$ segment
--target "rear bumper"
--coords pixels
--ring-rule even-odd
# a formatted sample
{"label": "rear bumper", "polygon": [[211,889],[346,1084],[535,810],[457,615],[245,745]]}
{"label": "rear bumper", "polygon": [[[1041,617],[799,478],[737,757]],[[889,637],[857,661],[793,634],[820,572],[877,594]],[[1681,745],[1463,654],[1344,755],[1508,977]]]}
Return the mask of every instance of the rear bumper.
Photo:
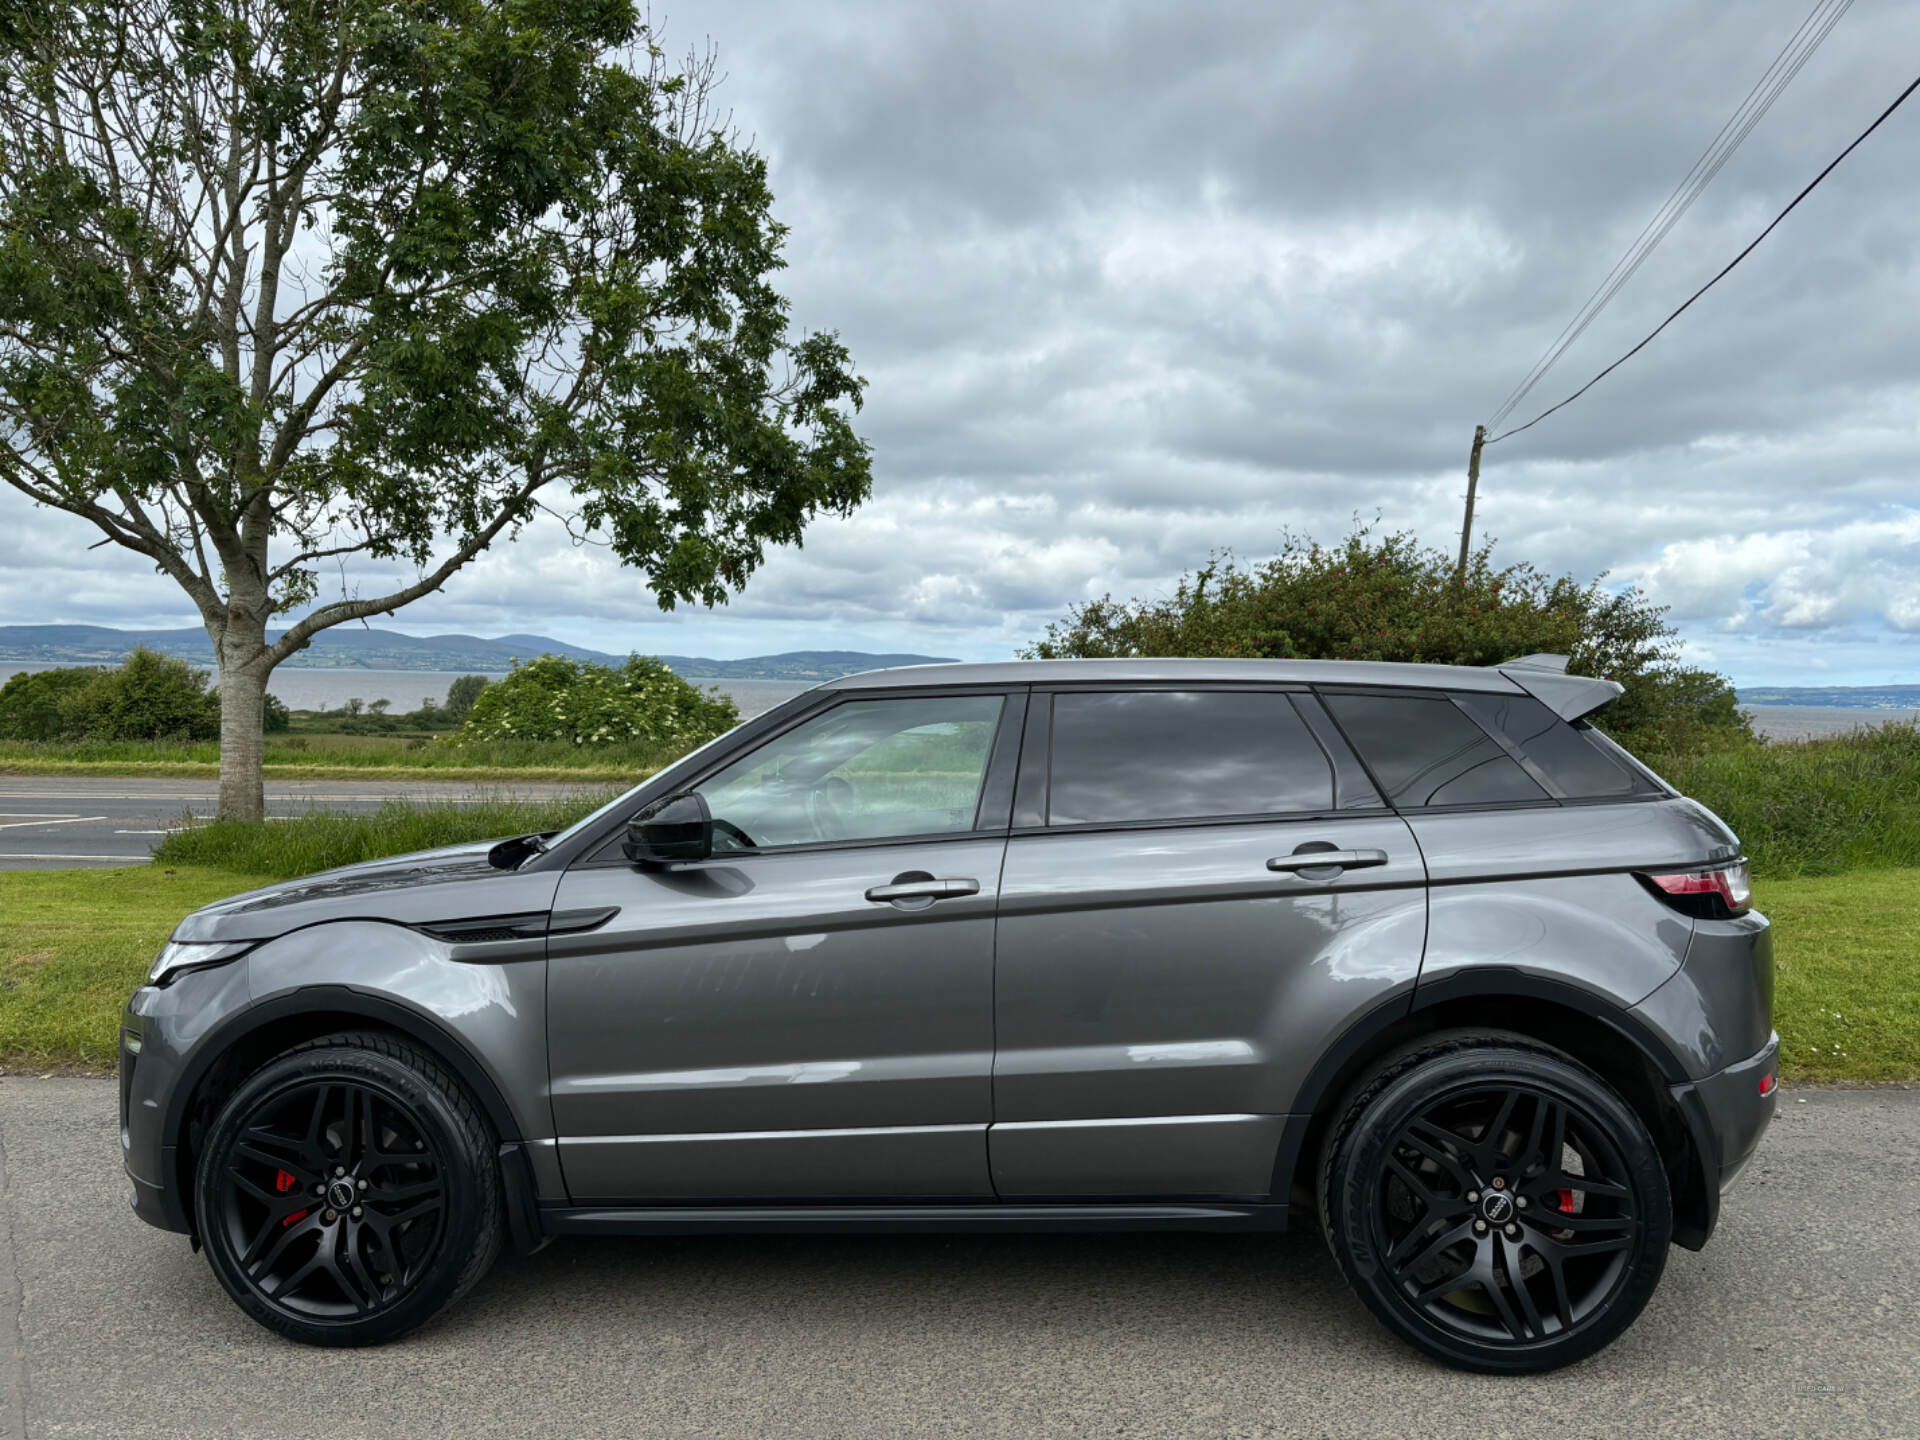
{"label": "rear bumper", "polygon": [[1702,1079],[1672,1086],[1673,1097],[1688,1126],[1705,1196],[1705,1225],[1675,1232],[1677,1242],[1697,1250],[1717,1225],[1721,1194],[1732,1184],[1753,1154],[1777,1107],[1779,1039],[1776,1032],[1759,1052]]}

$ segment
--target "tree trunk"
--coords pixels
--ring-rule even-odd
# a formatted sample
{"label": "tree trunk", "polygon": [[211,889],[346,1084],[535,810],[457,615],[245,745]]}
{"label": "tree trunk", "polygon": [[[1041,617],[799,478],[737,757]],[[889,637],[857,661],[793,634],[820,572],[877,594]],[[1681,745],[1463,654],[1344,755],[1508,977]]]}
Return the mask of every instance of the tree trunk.
{"label": "tree trunk", "polygon": [[255,821],[264,819],[263,740],[264,704],[269,667],[264,663],[264,634],[243,635],[230,626],[218,647],[221,720],[218,818]]}

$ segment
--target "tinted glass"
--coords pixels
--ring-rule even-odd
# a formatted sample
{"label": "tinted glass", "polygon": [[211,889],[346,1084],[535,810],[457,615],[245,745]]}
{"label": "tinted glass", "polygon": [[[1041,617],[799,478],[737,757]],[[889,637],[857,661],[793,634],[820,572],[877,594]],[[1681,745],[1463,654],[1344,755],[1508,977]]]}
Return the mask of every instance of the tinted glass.
{"label": "tinted glass", "polygon": [[1425,697],[1326,693],[1322,697],[1395,805],[1403,808],[1544,801],[1547,795],[1508,754],[1469,717],[1444,696]]}
{"label": "tinted glass", "polygon": [[1055,825],[1330,810],[1334,799],[1330,762],[1283,692],[1066,692],[1054,696],[1048,820]]}
{"label": "tinted glass", "polygon": [[760,746],[697,787],[706,797],[715,819],[715,851],[972,830],[983,780],[1003,704],[1000,695],[851,701],[813,718]]}
{"label": "tinted glass", "polygon": [[1517,745],[1559,791],[1569,798],[1597,798],[1651,792],[1652,788],[1642,777],[1632,773],[1593,743],[1589,733],[1578,729],[1562,720],[1537,699],[1522,695],[1461,694],[1457,698],[1476,718]]}

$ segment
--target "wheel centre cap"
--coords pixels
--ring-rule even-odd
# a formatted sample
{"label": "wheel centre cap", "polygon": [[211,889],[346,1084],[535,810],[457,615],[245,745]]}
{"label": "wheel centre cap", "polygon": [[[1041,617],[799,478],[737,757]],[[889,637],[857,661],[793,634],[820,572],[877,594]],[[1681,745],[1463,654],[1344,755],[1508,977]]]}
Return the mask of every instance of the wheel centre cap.
{"label": "wheel centre cap", "polygon": [[1482,1216],[1489,1225],[1501,1226],[1510,1221],[1515,1213],[1515,1203],[1511,1194],[1504,1190],[1490,1190],[1483,1194],[1480,1207]]}
{"label": "wheel centre cap", "polygon": [[357,1189],[351,1178],[335,1178],[328,1186],[327,1199],[330,1206],[337,1210],[346,1210],[357,1201]]}

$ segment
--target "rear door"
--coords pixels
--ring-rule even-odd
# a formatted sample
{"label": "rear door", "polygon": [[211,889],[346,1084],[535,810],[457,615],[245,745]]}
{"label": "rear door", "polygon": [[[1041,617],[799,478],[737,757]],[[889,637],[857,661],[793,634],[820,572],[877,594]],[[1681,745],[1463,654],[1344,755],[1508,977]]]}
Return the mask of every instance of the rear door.
{"label": "rear door", "polygon": [[576,1202],[989,1197],[985,1134],[990,1117],[994,915],[1025,691],[852,696],[806,717],[698,783],[715,816],[716,854],[705,862],[641,871],[613,847],[562,879],[556,910],[617,912],[600,929],[551,938],[548,999],[553,1106],[563,1171]]}
{"label": "rear door", "polygon": [[1425,870],[1407,824],[1388,809],[1312,694],[1275,688],[1190,687],[1037,690],[1032,703],[1000,899],[991,1152],[994,1186],[1003,1197],[1257,1197],[1267,1195],[1287,1105],[1338,1025],[1415,982],[1425,931]]}

